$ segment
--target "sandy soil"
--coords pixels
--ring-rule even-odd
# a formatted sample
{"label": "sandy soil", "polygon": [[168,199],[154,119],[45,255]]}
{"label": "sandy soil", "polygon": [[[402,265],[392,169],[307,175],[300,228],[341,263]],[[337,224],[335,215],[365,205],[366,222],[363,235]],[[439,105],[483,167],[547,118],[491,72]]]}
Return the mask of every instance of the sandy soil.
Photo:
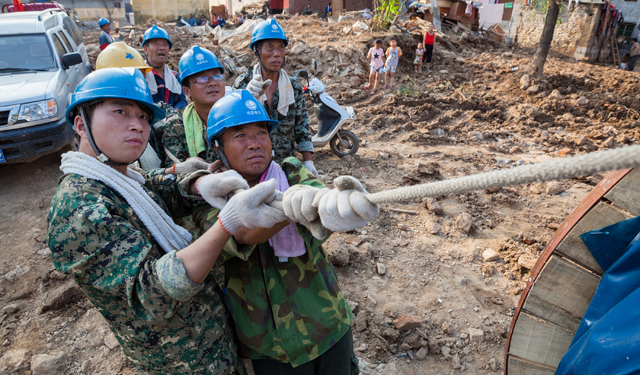
{"label": "sandy soil", "polygon": [[[295,17],[281,21],[291,39],[287,70],[309,69],[311,58],[319,61],[320,77],[328,86],[328,91],[340,104],[353,106],[359,119],[345,126],[361,139],[358,154],[339,159],[327,147],[317,150],[315,160],[323,181],[330,184],[333,178],[347,173],[361,179],[371,192],[512,167],[637,142],[639,133],[640,81],[638,74],[587,64],[552,53],[543,78],[523,78],[522,71],[534,52],[457,35],[446,36],[437,43],[432,73],[413,73],[412,61],[418,34],[360,32],[350,28],[354,21],[324,25],[308,18]],[[327,244],[345,295],[355,311],[355,345],[364,373],[391,374],[495,373],[502,370],[506,339],[513,310],[528,279],[531,267],[560,223],[603,176],[599,175],[564,181],[503,188],[383,206],[378,220],[356,231],[333,235]],[[67,373],[135,374],[97,310],[86,300],[69,277],[56,271],[45,243],[48,207],[60,176],[60,152],[27,164],[0,166],[1,201],[0,206],[0,315],[0,373],[30,374],[31,359],[38,354],[66,353]],[[368,70],[366,52],[377,37],[386,41],[395,35],[405,55],[401,60],[396,86],[372,96],[363,88]],[[171,30],[175,45],[170,57],[174,69],[181,54],[190,44],[201,43],[220,55],[247,52],[248,35],[236,37],[214,46],[209,38],[193,37]],[[396,318],[411,316],[420,326],[401,332]],[[94,58],[97,32],[85,32],[89,52]],[[140,49],[141,32],[127,40]],[[239,64],[250,67],[250,57],[244,57]],[[497,260],[484,261],[492,249]],[[236,78],[228,73],[227,85]]]}

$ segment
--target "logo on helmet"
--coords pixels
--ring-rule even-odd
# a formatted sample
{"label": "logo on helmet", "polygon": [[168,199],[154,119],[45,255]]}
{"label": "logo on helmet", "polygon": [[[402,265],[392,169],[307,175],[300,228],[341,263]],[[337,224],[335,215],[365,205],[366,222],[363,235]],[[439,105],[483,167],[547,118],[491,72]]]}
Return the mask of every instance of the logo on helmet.
{"label": "logo on helmet", "polygon": [[271,26],[274,31],[278,29],[278,28],[277,24],[274,24]]}
{"label": "logo on helmet", "polygon": [[153,34],[157,34],[159,32],[158,29],[154,28],[152,32]]}
{"label": "logo on helmet", "polygon": [[144,89],[146,88],[146,81],[145,83],[144,79],[140,78],[136,78],[136,82],[138,85],[139,86]]}
{"label": "logo on helmet", "polygon": [[246,108],[252,111],[257,109],[257,107],[256,103],[250,100],[248,100],[245,102]]}
{"label": "logo on helmet", "polygon": [[205,58],[203,54],[199,53],[197,54],[196,54],[195,58],[199,61],[203,60]]}
{"label": "logo on helmet", "polygon": [[135,59],[134,58],[132,54],[130,53],[126,53],[125,58],[131,60]]}

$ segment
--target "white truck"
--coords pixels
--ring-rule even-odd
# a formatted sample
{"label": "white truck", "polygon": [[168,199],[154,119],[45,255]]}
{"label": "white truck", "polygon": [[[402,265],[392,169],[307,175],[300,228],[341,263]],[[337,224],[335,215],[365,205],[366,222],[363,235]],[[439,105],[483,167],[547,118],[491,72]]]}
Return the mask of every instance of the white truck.
{"label": "white truck", "polygon": [[64,115],[71,94],[79,83],[90,71],[90,64],[83,41],[82,34],[71,17],[61,9],[53,8],[42,11],[25,11],[0,14],[0,163],[30,162],[43,155],[54,152],[71,143],[74,139],[74,132]]}

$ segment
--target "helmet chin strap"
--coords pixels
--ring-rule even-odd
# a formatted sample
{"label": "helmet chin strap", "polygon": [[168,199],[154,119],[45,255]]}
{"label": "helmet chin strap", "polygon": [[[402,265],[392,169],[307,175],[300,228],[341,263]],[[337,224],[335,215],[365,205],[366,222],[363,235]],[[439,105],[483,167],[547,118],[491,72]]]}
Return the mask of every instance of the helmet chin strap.
{"label": "helmet chin strap", "polygon": [[213,141],[218,150],[218,155],[225,166],[226,167],[229,169],[231,169],[231,168],[221,145],[219,144],[217,139]]}
{"label": "helmet chin strap", "polygon": [[97,159],[102,162],[111,166],[126,166],[136,161],[137,159],[129,163],[117,163],[110,160],[103,152],[99,150],[93,138],[91,128],[87,120],[83,106],[80,106],[79,113],[82,119],[85,126],[87,137],[94,153],[97,155]]}

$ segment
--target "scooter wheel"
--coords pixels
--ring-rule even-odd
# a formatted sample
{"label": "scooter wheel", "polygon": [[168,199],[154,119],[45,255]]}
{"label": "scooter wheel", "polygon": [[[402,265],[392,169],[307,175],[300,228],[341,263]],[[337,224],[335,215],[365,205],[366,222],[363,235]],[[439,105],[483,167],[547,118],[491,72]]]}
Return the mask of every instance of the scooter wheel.
{"label": "scooter wheel", "polygon": [[[348,130],[339,130],[337,135],[333,137],[330,141],[330,146],[332,151],[340,158],[348,155],[352,155],[356,153],[359,147],[359,141],[357,136],[352,132]],[[338,134],[340,137],[339,139]]]}

